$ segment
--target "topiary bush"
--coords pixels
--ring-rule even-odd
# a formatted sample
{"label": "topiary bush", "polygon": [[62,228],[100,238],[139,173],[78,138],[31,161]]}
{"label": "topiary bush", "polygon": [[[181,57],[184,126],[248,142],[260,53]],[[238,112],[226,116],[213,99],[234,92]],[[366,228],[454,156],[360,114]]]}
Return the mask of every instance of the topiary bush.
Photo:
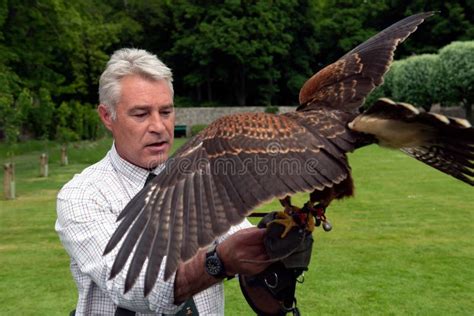
{"label": "topiary bush", "polygon": [[394,73],[392,91],[392,97],[398,101],[406,102],[425,109],[426,111],[430,110],[432,104],[438,102],[440,93],[439,84],[439,56],[434,54],[422,54],[424,55],[412,56],[399,62]]}
{"label": "topiary bush", "polygon": [[443,101],[448,102],[462,104],[465,109],[467,118],[471,123],[473,122],[472,105],[474,102],[474,41],[468,41],[464,42],[454,42],[446,46],[439,51],[440,67],[441,76],[443,84],[442,97]]}

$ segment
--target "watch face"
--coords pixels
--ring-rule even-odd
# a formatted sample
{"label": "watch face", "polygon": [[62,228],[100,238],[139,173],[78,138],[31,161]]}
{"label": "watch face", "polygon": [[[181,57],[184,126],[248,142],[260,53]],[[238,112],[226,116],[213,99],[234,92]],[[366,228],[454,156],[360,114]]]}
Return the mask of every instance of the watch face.
{"label": "watch face", "polygon": [[206,261],[206,269],[209,274],[213,276],[216,276],[222,273],[222,266],[221,262],[218,257],[212,256],[210,257],[208,257]]}

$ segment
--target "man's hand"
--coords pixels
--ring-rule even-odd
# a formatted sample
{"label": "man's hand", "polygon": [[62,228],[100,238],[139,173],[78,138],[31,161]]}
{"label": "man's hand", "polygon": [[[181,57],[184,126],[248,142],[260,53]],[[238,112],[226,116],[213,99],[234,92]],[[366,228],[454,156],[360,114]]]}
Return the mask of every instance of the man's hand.
{"label": "man's hand", "polygon": [[[228,275],[231,276],[236,274],[249,275],[254,275],[259,273],[266,269],[271,263],[262,261],[270,260],[266,252],[263,240],[264,240],[265,229],[261,229],[254,227],[245,229],[241,230],[232,235],[223,242],[217,246],[217,252],[219,257],[222,261]],[[246,260],[255,261],[250,263]]]}
{"label": "man's hand", "polygon": [[[249,275],[254,275],[260,273],[268,267],[269,263],[255,263],[243,262],[246,260],[265,261],[269,259],[266,253],[263,241],[265,230],[253,227],[238,231],[217,246],[217,252],[219,257],[222,261],[228,275],[232,276],[236,274]],[[205,270],[206,249],[201,249],[192,259],[185,263],[180,263],[176,275],[174,291],[175,300],[175,304],[179,304],[183,302],[193,295],[207,288],[216,283],[221,281],[208,274]]]}

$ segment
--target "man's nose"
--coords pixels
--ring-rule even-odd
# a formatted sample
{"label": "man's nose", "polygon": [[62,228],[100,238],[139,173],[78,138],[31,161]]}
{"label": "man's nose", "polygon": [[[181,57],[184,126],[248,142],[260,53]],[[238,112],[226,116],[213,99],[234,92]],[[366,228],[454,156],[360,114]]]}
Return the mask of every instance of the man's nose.
{"label": "man's nose", "polygon": [[165,126],[162,118],[159,113],[153,113],[150,117],[149,126],[148,128],[149,132],[156,133],[160,134],[164,132],[165,128]]}

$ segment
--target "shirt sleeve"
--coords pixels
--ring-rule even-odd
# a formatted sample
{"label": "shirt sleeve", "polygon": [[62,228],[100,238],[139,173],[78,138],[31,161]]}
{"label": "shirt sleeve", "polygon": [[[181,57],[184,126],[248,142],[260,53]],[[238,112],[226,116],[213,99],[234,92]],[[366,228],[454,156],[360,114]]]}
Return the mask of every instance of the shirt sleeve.
{"label": "shirt sleeve", "polygon": [[108,241],[118,225],[116,221],[117,216],[106,199],[93,184],[85,185],[75,185],[71,184],[65,186],[58,195],[57,204],[57,216],[56,229],[63,245],[71,258],[76,262],[81,272],[91,278],[103,292],[110,296],[111,300],[116,304],[124,308],[145,313],[155,312],[160,313],[174,313],[181,308],[173,304],[174,298],[174,274],[167,282],[163,280],[164,269],[161,269],[159,276],[154,288],[146,298],[143,294],[145,268],[141,273],[135,284],[127,294],[123,294],[125,280],[129,262],[123,270],[112,280],[108,280],[112,266],[120,245],[107,255],[103,257],[103,252]]}
{"label": "shirt sleeve", "polygon": [[249,222],[247,218],[245,218],[242,222],[236,225],[231,227],[228,232],[218,238],[217,241],[219,243],[223,242],[226,239],[238,231],[247,228],[256,226]]}

